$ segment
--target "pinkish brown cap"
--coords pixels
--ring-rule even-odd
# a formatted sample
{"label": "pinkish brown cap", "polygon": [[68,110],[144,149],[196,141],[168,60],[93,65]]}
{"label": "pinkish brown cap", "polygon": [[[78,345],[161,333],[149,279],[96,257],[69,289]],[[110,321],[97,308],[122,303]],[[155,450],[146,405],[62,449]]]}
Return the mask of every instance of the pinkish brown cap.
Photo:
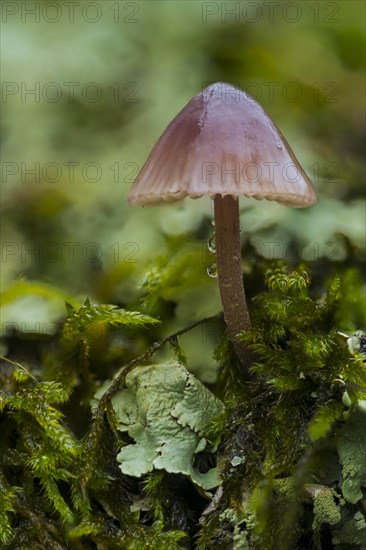
{"label": "pinkish brown cap", "polygon": [[238,196],[243,195],[260,199],[275,200],[287,206],[301,208],[309,206],[316,202],[316,195],[313,185],[302,169],[287,142],[260,105],[251,97],[239,89],[225,83],[217,83],[208,87],[193,98],[173,120],[161,135],[131,188],[128,199],[131,204],[148,205],[179,200],[187,196],[196,198],[207,195],[213,198],[216,194]]}

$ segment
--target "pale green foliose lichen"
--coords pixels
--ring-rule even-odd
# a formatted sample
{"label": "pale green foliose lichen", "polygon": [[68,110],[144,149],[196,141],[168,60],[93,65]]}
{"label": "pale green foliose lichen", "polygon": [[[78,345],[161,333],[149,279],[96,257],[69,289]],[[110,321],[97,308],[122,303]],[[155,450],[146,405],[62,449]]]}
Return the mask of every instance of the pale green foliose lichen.
{"label": "pale green foliose lichen", "polygon": [[340,532],[336,533],[332,538],[332,542],[336,549],[344,549],[346,544],[348,548],[354,548],[360,550],[366,550],[366,521],[362,512],[358,511],[355,515],[348,520],[343,526]]}
{"label": "pale green foliose lichen", "polygon": [[127,433],[136,442],[122,448],[117,457],[122,473],[139,478],[155,469],[187,475],[195,484],[207,491],[220,484],[218,468],[212,468],[206,473],[202,473],[194,466],[194,455],[204,450],[209,451],[214,450],[202,435],[211,420],[223,412],[224,406],[214,395],[179,362],[173,361],[166,363],[135,368],[126,376],[125,385],[111,400],[119,422],[119,430]]}
{"label": "pale green foliose lichen", "polygon": [[348,420],[341,428],[337,444],[340,461],[343,467],[342,474],[343,479],[342,488],[343,495],[346,501],[355,505],[363,496],[362,489],[366,487],[366,440],[365,436],[366,430],[366,413],[361,409],[357,407],[352,413]]}
{"label": "pale green foliose lichen", "polygon": [[366,334],[363,330],[358,330],[351,336],[347,339],[347,343],[348,347],[349,350],[352,355],[356,355],[359,354],[363,356],[366,356],[365,348]]}

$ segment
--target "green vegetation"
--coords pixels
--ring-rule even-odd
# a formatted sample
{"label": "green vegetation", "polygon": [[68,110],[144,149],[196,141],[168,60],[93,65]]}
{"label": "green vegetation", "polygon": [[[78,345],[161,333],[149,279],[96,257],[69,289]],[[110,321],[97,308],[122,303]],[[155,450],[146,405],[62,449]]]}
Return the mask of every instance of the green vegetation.
{"label": "green vegetation", "polygon": [[[217,547],[258,548],[323,548],[326,540],[333,540],[334,548],[363,548],[366,477],[365,463],[366,373],[363,352],[353,356],[334,328],[334,320],[351,298],[362,299],[362,289],[350,272],[329,280],[320,297],[309,294],[310,277],[305,268],[289,271],[282,266],[274,266],[265,272],[266,289],[255,298],[252,330],[244,336],[255,358],[252,369],[257,378],[248,384],[238,384],[231,345],[223,339],[215,354],[220,364],[219,382],[209,391],[178,361],[143,366],[152,354],[171,341],[173,353],[179,346],[180,333],[152,346],[149,352],[127,363],[110,383],[99,374],[101,361],[105,373],[112,371],[116,355],[97,356],[100,342],[118,324],[122,333],[146,331],[157,322],[145,314],[90,304],[89,299],[78,310],[67,304],[68,315],[55,342],[41,344],[42,358],[22,364],[3,359],[1,370],[1,539],[5,548],[65,548],[67,544],[89,549],[91,543],[116,548],[188,548],[195,539],[197,549]],[[89,424],[82,434],[77,418],[86,418]]]}
{"label": "green vegetation", "polygon": [[[28,2],[2,2],[2,128],[0,439],[0,547],[6,550],[329,550],[366,550],[366,417],[365,308],[364,109],[364,37],[365,3],[356,0],[275,2],[156,0],[81,2]],[[147,208],[130,207],[125,197],[156,140],[179,110],[208,84],[227,81],[252,95],[275,121],[317,190],[318,204],[300,211],[266,201],[240,199],[242,267],[253,330],[242,336],[250,353],[252,380],[244,383],[223,319],[214,265],[212,201],[204,198]]]}

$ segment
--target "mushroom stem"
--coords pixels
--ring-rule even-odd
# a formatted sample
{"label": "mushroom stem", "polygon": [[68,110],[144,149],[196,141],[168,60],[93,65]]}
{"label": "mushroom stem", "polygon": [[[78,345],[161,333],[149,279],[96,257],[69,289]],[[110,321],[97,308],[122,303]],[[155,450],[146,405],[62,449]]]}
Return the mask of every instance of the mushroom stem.
{"label": "mushroom stem", "polygon": [[[241,263],[239,201],[230,195],[222,196],[217,194],[214,200],[215,222],[215,240],[218,278],[221,300],[226,324],[236,352],[243,366],[246,371],[248,366],[248,353],[244,343],[237,339],[238,332],[251,328],[251,324],[246,302]],[[245,371],[246,378],[250,375]]]}

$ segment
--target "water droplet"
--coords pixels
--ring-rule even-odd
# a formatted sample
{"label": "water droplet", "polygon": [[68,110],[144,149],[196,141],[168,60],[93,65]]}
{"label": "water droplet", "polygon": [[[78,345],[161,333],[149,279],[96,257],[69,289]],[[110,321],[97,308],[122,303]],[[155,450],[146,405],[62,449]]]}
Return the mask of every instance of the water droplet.
{"label": "water droplet", "polygon": [[215,233],[214,233],[209,240],[207,246],[208,250],[213,254],[217,253],[216,252],[215,239]]}
{"label": "water droplet", "polygon": [[217,269],[217,265],[215,264],[211,264],[207,269],[207,274],[212,278],[217,278],[218,276]]}
{"label": "water droplet", "polygon": [[273,136],[276,142],[278,149],[282,149],[283,148],[281,140],[279,136],[278,130],[271,121],[270,124],[273,134]]}

